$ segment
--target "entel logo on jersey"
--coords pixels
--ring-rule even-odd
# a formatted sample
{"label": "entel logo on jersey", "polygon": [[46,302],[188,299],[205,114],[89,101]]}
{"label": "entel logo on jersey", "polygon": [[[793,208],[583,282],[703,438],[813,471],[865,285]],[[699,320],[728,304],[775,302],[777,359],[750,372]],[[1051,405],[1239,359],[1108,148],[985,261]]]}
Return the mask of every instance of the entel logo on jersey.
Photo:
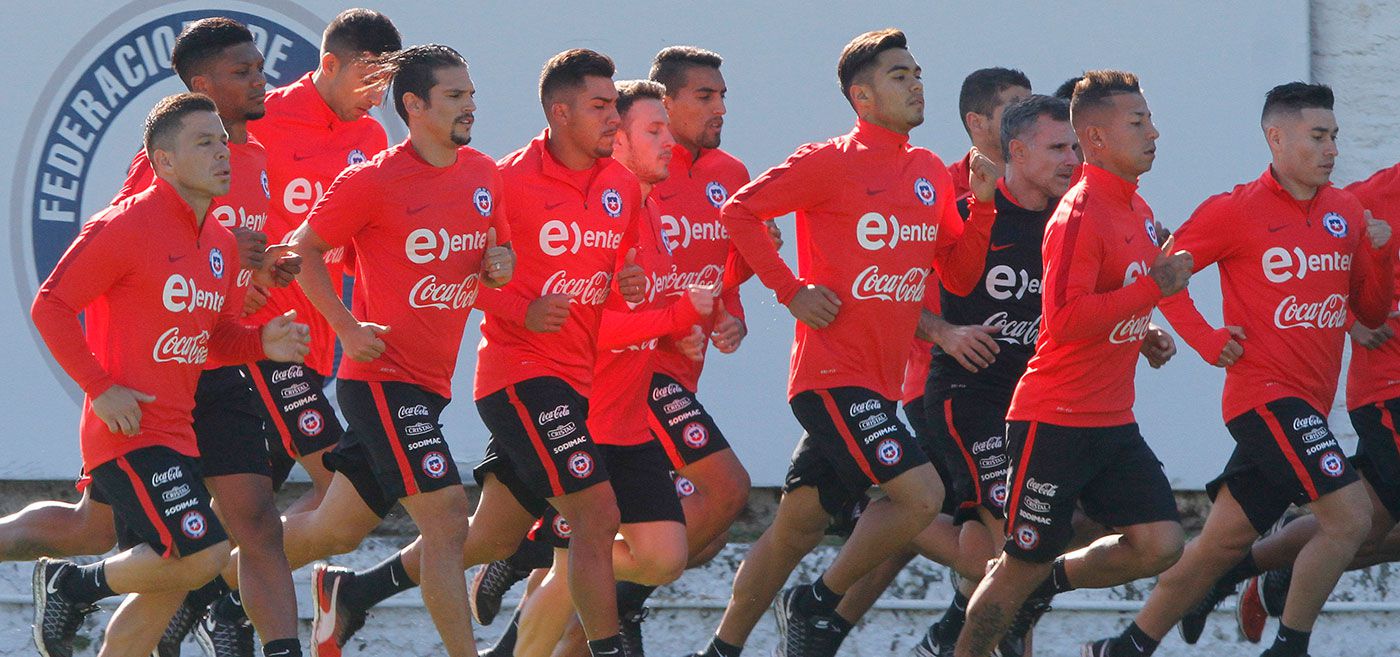
{"label": "entel logo on jersey", "polygon": [[988,270],[985,280],[985,291],[994,299],[1003,301],[1013,298],[1020,300],[1027,294],[1042,294],[1042,284],[1038,274],[1034,275],[1023,269],[1016,269],[1004,264],[998,264]]}
{"label": "entel logo on jersey", "polygon": [[[129,161],[133,145],[140,142],[140,122],[158,97],[185,90],[171,68],[170,54],[176,37],[187,23],[212,16],[225,16],[246,24],[265,59],[265,70],[270,86],[286,85],[316,67],[319,57],[319,40],[324,24],[303,24],[290,17],[307,15],[305,10],[286,0],[263,0],[255,14],[229,9],[210,9],[186,0],[171,2],[141,0],[129,3],[112,3],[95,12],[73,14],[83,32],[96,25],[113,26],[75,43],[69,52],[53,52],[53,61],[73,67],[60,71],[36,97],[38,104],[28,124],[14,127],[24,138],[16,151],[17,167],[13,179],[11,214],[24,222],[23,238],[13,241],[12,262],[33,262],[32,276],[17,276],[20,298],[33,298],[39,282],[47,276],[79,231],[85,218],[105,207],[122,180],[124,169],[94,167],[94,162]],[[46,77],[53,71],[33,69],[31,75]]]}
{"label": "entel logo on jersey", "polygon": [[1333,236],[1339,238],[1343,238],[1347,236],[1348,232],[1348,224],[1345,218],[1335,212],[1329,212],[1324,215],[1322,222],[1325,229]]}
{"label": "entel logo on jersey", "polygon": [[622,236],[619,231],[584,229],[576,222],[564,222],[560,220],[549,220],[542,225],[539,236],[539,244],[541,251],[550,256],[560,256],[567,252],[576,254],[583,248],[617,249],[620,245]]}
{"label": "entel logo on jersey", "polygon": [[661,215],[663,238],[669,249],[673,251],[678,248],[686,248],[694,241],[700,240],[709,241],[718,241],[730,239],[727,231],[718,219],[711,222],[693,222],[685,216]]}
{"label": "entel logo on jersey", "polygon": [[707,198],[715,208],[720,208],[728,198],[728,193],[725,187],[717,181],[711,181],[706,185],[705,192]]}
{"label": "entel logo on jersey", "polygon": [[445,228],[440,228],[436,231],[426,228],[419,228],[410,232],[405,240],[405,254],[409,261],[415,264],[425,264],[438,260],[447,260],[451,254],[472,251],[480,251],[485,249],[486,233],[482,232],[459,234],[452,234]]}
{"label": "entel logo on jersey", "polygon": [[924,299],[926,280],[929,269],[922,267],[913,267],[904,273],[888,274],[881,274],[877,265],[871,265],[857,275],[852,284],[852,296],[859,300],[880,300],[904,303],[919,303]]}
{"label": "entel logo on jersey", "polygon": [[932,206],[936,199],[935,189],[932,185],[926,178],[920,177],[915,182],[914,189],[916,196],[925,206]]}
{"label": "entel logo on jersey", "polygon": [[1303,280],[1309,273],[1336,272],[1349,272],[1352,267],[1353,255],[1337,252],[1318,254],[1308,254],[1300,247],[1295,247],[1290,251],[1281,247],[1272,247],[1265,251],[1261,259],[1264,276],[1273,283],[1284,283],[1295,277]]}
{"label": "entel logo on jersey", "polygon": [[859,244],[867,250],[877,250],[885,248],[894,249],[901,241],[932,242],[936,240],[939,226],[935,224],[929,225],[920,224],[908,225],[901,225],[896,217],[892,215],[887,218],[878,212],[870,212],[863,215],[856,223],[856,237]]}
{"label": "entel logo on jersey", "polygon": [[484,217],[490,217],[493,206],[493,202],[490,190],[484,187],[478,187],[473,194],[473,201],[474,205],[480,214]]}
{"label": "entel logo on jersey", "polygon": [[220,205],[209,212],[221,225],[230,228],[243,228],[251,230],[262,231],[266,225],[267,213],[250,214],[241,206],[236,208],[231,205]]}
{"label": "entel logo on jersey", "polygon": [[168,311],[176,313],[185,312],[192,312],[197,309],[209,310],[217,313],[221,311],[225,301],[225,296],[217,292],[199,290],[196,281],[177,274],[173,274],[166,279],[162,293],[162,303]]}

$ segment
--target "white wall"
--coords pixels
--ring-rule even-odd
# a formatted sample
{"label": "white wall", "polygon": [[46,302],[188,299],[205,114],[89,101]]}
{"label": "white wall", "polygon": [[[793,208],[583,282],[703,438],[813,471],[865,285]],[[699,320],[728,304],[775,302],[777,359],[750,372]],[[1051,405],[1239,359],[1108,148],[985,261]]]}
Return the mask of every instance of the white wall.
{"label": "white wall", "polygon": [[[1085,68],[1123,67],[1140,73],[1162,135],[1156,167],[1144,180],[1143,193],[1166,226],[1178,226],[1201,199],[1262,172],[1268,155],[1256,130],[1262,94],[1276,83],[1309,77],[1309,10],[1302,0],[1223,3],[990,3],[913,2],[828,5],[791,0],[666,4],[625,0],[604,13],[582,3],[567,9],[408,1],[386,6],[410,43],[437,41],[459,48],[472,63],[480,107],[474,146],[498,156],[526,143],[544,125],[536,98],[538,67],[549,55],[571,46],[592,47],[615,57],[622,77],[642,77],[654,52],[666,45],[691,42],[724,53],[731,111],[723,144],[757,172],[778,162],[798,144],[844,132],[854,120],[835,83],[835,59],[842,45],[857,32],[892,25],[904,28],[925,71],[930,120],[913,138],[953,161],[967,148],[956,110],[957,87],[965,73],[987,64],[1021,67],[1044,93]],[[78,401],[29,328],[26,308],[40,277],[33,262],[34,226],[54,226],[33,216],[34,175],[59,102],[101,52],[136,26],[169,13],[216,5],[266,17],[314,42],[321,25],[343,5],[329,0],[196,3],[143,0],[114,9],[105,1],[73,0],[54,5],[41,20],[28,3],[0,6],[0,27],[13,56],[0,75],[8,94],[0,99],[0,114],[10,128],[0,133],[0,149],[16,156],[0,165],[12,171],[11,229],[5,237],[13,267],[0,269],[0,329],[12,357],[0,380],[0,405],[12,409],[0,440],[10,458],[0,464],[0,478],[57,478],[69,476],[77,469],[75,432]],[[764,289],[746,287],[752,334],[738,357],[716,357],[702,387],[702,395],[761,486],[779,483],[798,430],[786,407],[783,391],[792,320]],[[1144,369],[1139,387],[1139,419],[1176,485],[1195,488],[1217,472],[1231,446],[1219,417],[1220,374],[1188,351],[1161,373]],[[135,96],[110,121],[114,127],[93,149],[79,216],[90,215],[116,189],[145,112],[156,98],[179,88],[173,77]],[[456,387],[462,396],[447,411],[448,430],[458,461],[471,462],[480,454],[484,433],[468,397],[475,334],[469,330]],[[1209,315],[1218,317],[1218,292],[1211,281],[1199,280],[1194,289]],[[287,75],[298,50],[293,45],[279,72]]]}

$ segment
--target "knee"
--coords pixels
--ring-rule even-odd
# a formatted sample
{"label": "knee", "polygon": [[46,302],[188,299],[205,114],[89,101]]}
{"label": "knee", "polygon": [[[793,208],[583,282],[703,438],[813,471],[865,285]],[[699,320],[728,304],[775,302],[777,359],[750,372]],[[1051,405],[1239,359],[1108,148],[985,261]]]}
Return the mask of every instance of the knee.
{"label": "knee", "polygon": [[468,536],[469,524],[466,514],[447,513],[436,517],[431,523],[426,526],[420,525],[420,531],[426,545],[460,551]]}
{"label": "knee", "polygon": [[[1184,550],[1184,532],[1180,525],[1174,523],[1147,534],[1138,543],[1138,551],[1144,572],[1160,573],[1167,570],[1179,560]],[[1227,548],[1235,551],[1235,561],[1242,557],[1250,548],[1246,545],[1241,548]]]}
{"label": "knee", "polygon": [[327,556],[346,554],[355,551],[363,541],[366,536],[354,527],[343,525],[334,525],[322,528],[317,534],[320,538],[323,553]]}
{"label": "knee", "polygon": [[751,480],[749,474],[742,466],[737,466],[731,474],[731,478],[716,492],[720,495],[723,502],[723,509],[729,517],[736,517],[746,508],[751,488]]}
{"label": "knee", "polygon": [[254,553],[269,554],[281,553],[283,549],[283,529],[277,509],[269,503],[249,515],[244,521],[244,525],[238,533],[238,542],[242,553],[250,555]]}
{"label": "knee", "polygon": [[168,565],[172,572],[178,579],[180,588],[191,590],[198,588],[211,581],[221,573],[228,563],[231,555],[231,544],[227,541],[223,541],[193,554],[174,558]]}
{"label": "knee", "polygon": [[632,581],[645,586],[661,586],[672,582],[679,578],[684,571],[686,563],[686,554],[683,546],[681,550],[671,550],[659,551],[642,559],[636,576]]}
{"label": "knee", "polygon": [[601,541],[610,544],[617,532],[620,524],[620,514],[615,503],[607,505],[593,505],[575,512],[576,519],[572,518],[568,519],[572,530],[571,541]]}

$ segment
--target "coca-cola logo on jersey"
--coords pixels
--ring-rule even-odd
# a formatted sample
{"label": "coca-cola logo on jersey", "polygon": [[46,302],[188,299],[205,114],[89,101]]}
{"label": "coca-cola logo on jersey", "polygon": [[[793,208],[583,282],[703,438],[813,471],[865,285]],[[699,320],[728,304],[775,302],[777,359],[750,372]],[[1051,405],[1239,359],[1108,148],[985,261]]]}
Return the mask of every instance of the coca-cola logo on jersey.
{"label": "coca-cola logo on jersey", "polygon": [[167,278],[162,291],[162,301],[165,308],[171,312],[192,312],[197,309],[202,309],[220,313],[225,301],[225,296],[218,292],[199,289],[195,280],[178,274],[172,274]]}
{"label": "coca-cola logo on jersey", "polygon": [[1004,301],[1013,298],[1020,300],[1027,294],[1040,294],[1042,290],[1041,280],[1038,271],[1034,274],[1024,269],[1017,269],[1007,265],[1000,264],[988,269],[985,281],[985,289],[988,295],[994,299]]}
{"label": "coca-cola logo on jersey", "polygon": [[438,260],[446,260],[451,254],[469,251],[483,251],[486,247],[486,232],[481,232],[462,234],[452,234],[445,228],[440,228],[435,231],[425,228],[419,228],[410,232],[405,241],[405,254],[409,261],[415,264],[425,264]]}
{"label": "coca-cola logo on jersey", "polygon": [[1110,334],[1109,342],[1115,344],[1124,344],[1137,342],[1143,340],[1150,327],[1151,313],[1118,322]]}
{"label": "coca-cola logo on jersey", "polygon": [[1032,346],[1037,342],[1042,318],[1038,314],[1034,319],[1024,320],[1012,320],[1007,311],[1000,311],[987,318],[982,325],[999,328],[998,332],[994,336],[996,341],[1011,344],[1018,344]]}
{"label": "coca-cola logo on jersey", "polygon": [[268,216],[266,212],[258,213],[250,213],[242,206],[236,207],[226,204],[214,208],[210,214],[222,225],[230,229],[239,228],[257,231],[263,231]]}
{"label": "coca-cola logo on jersey", "polygon": [[1261,263],[1265,278],[1274,283],[1284,283],[1295,277],[1302,281],[1309,273],[1338,272],[1349,272],[1352,267],[1352,255],[1335,251],[1321,254],[1308,254],[1300,247],[1294,247],[1291,251],[1280,247],[1271,247],[1263,253]]}
{"label": "coca-cola logo on jersey", "polygon": [[567,252],[576,254],[583,248],[617,249],[621,242],[622,233],[612,230],[585,229],[576,222],[564,222],[560,220],[549,220],[540,228],[539,245],[542,252],[549,256],[560,256]]}
{"label": "coca-cola logo on jersey", "polygon": [[928,269],[921,267],[913,267],[903,273],[882,274],[877,265],[871,265],[858,274],[852,285],[852,297],[861,300],[881,300],[902,303],[917,303],[923,300]]}
{"label": "coca-cola logo on jersey", "polygon": [[206,362],[208,357],[208,342],[210,333],[206,330],[193,335],[185,335],[181,333],[180,327],[172,327],[159,336],[153,348],[152,355],[155,362],[174,362],[184,364],[200,365]]}
{"label": "coca-cola logo on jersey", "polygon": [[1281,329],[1303,328],[1326,329],[1338,329],[1346,327],[1347,313],[1347,296],[1335,293],[1320,301],[1312,302],[1302,302],[1293,294],[1282,299],[1274,314],[1275,325]]}
{"label": "coca-cola logo on jersey", "polygon": [[697,271],[678,271],[677,266],[673,264],[668,272],[656,272],[652,274],[652,286],[657,294],[667,294],[677,291],[686,290],[694,286],[704,287],[717,290],[722,282],[724,267],[719,265],[709,264]]}
{"label": "coca-cola logo on jersey", "polygon": [[561,270],[548,277],[541,289],[541,296],[556,294],[564,294],[572,297],[574,301],[586,305],[598,305],[604,303],[608,293],[612,275],[608,272],[599,271],[586,278],[570,278],[567,271]]}
{"label": "coca-cola logo on jersey", "polygon": [[305,374],[302,365],[292,365],[284,369],[274,371],[270,378],[273,385],[284,383],[293,379],[300,378]]}
{"label": "coca-cola logo on jersey", "polygon": [[693,222],[685,216],[662,215],[661,220],[663,237],[671,250],[688,247],[692,241],[718,241],[730,239],[727,231],[718,219],[710,222]]}
{"label": "coca-cola logo on jersey", "polygon": [[479,290],[479,274],[473,272],[462,281],[453,283],[439,282],[438,277],[430,274],[418,280],[410,290],[409,299],[410,307],[419,309],[462,310],[473,306]]}
{"label": "coca-cola logo on jersey", "polygon": [[856,238],[861,247],[868,250],[895,249],[899,243],[907,241],[922,242],[932,242],[936,240],[938,232],[938,224],[927,225],[923,224],[902,225],[894,215],[888,217],[876,212],[870,212],[863,215],[856,223]]}

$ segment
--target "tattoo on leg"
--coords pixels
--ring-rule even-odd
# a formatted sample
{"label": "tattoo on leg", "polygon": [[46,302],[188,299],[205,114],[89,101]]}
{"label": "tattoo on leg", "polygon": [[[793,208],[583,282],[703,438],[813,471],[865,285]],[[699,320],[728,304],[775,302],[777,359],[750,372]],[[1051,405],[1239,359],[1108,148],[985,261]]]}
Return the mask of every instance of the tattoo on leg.
{"label": "tattoo on leg", "polygon": [[1009,616],[999,603],[989,602],[978,609],[969,612],[967,623],[963,633],[967,648],[973,655],[988,655],[1001,637],[1010,621]]}

